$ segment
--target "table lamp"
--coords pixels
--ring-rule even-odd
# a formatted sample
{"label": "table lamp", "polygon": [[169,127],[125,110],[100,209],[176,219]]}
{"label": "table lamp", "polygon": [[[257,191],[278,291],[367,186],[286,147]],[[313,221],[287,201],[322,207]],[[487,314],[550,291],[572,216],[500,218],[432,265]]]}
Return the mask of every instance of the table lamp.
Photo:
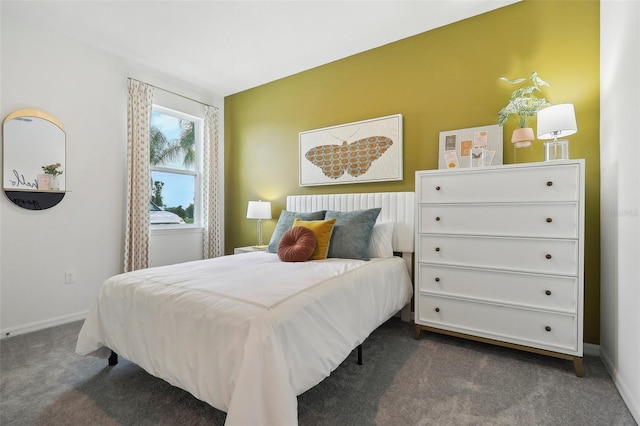
{"label": "table lamp", "polygon": [[267,247],[263,245],[262,230],[262,219],[272,219],[271,210],[271,202],[258,201],[249,201],[248,205],[247,214],[247,219],[257,219],[257,245],[253,247],[257,249],[263,249]]}
{"label": "table lamp", "polygon": [[545,161],[554,160],[564,160],[569,159],[569,151],[568,140],[558,140],[558,137],[564,137],[577,133],[577,127],[574,106],[573,104],[556,104],[538,111],[537,116],[537,135],[538,139],[546,140],[553,139],[553,141],[544,142],[545,154]]}

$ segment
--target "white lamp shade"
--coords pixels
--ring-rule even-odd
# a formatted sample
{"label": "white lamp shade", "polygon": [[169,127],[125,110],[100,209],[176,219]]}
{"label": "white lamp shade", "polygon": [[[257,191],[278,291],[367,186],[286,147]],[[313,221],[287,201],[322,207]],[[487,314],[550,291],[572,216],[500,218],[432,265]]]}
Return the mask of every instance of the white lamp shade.
{"label": "white lamp shade", "polygon": [[571,135],[577,133],[577,127],[574,106],[573,104],[557,104],[540,110],[537,114],[537,137],[542,140],[559,138]]}
{"label": "white lamp shade", "polygon": [[247,214],[247,219],[272,219],[271,210],[271,202],[255,201],[249,201],[248,205]]}

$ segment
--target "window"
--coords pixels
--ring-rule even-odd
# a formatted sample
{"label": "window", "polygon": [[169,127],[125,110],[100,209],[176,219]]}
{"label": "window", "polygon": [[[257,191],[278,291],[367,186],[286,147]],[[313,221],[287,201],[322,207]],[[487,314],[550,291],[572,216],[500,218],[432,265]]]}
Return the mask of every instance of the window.
{"label": "window", "polygon": [[151,226],[166,225],[178,226],[193,225],[200,225],[200,208],[201,158],[203,134],[203,119],[160,106],[154,105],[152,111],[150,130],[150,166],[151,178],[150,221]]}

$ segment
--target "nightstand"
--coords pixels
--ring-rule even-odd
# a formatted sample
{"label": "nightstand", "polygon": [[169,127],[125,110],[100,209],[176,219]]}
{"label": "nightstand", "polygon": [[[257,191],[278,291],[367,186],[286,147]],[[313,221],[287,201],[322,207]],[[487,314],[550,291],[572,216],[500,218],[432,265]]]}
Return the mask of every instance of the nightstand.
{"label": "nightstand", "polygon": [[234,249],[234,254],[238,254],[254,252],[259,251],[264,251],[266,250],[268,246],[267,247],[266,245],[259,248],[258,248],[254,246],[238,247]]}

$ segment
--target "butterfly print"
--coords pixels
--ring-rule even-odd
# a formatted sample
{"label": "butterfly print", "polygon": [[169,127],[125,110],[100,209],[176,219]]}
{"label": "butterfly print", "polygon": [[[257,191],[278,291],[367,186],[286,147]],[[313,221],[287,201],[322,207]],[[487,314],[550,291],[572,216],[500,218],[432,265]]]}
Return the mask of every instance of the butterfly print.
{"label": "butterfly print", "polygon": [[343,141],[341,145],[321,145],[312,148],[305,153],[305,158],[313,164],[321,169],[324,174],[329,178],[336,179],[340,178],[345,172],[354,177],[360,176],[367,172],[371,166],[372,162],[381,157],[393,144],[393,140],[387,137],[381,136],[373,136],[350,143]]}

